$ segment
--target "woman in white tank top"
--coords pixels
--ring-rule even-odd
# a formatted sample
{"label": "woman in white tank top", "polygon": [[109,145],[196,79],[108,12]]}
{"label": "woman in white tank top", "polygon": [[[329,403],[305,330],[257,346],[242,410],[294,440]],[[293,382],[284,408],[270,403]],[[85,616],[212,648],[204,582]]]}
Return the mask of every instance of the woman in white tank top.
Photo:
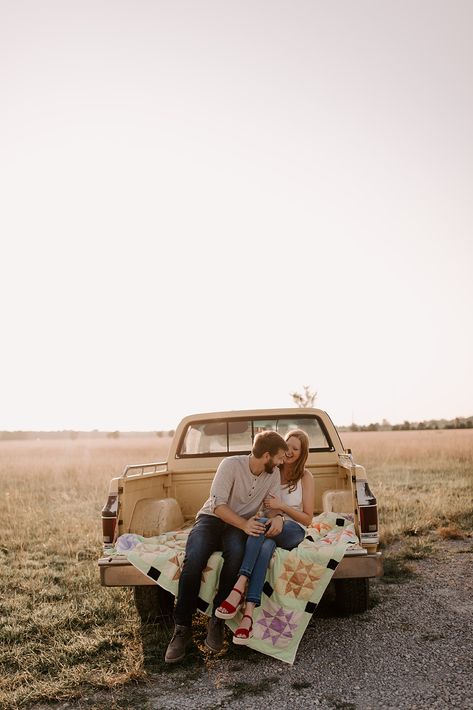
{"label": "woman in white tank top", "polygon": [[293,521],[297,523],[305,530],[312,520],[314,507],[314,483],[312,474],[304,468],[308,455],[309,443],[307,434],[301,430],[295,430],[288,432],[285,438],[289,448],[285,462],[280,466],[281,484],[281,498],[272,496],[264,501],[265,507],[274,510],[282,511],[285,517],[285,523]]}

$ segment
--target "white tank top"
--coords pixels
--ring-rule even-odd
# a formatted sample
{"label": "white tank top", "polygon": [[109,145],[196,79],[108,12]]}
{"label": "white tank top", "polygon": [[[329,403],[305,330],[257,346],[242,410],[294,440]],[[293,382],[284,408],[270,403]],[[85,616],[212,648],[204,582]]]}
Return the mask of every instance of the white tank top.
{"label": "white tank top", "polygon": [[[303,481],[299,480],[296,487],[293,491],[289,492],[289,486],[281,486],[281,498],[282,502],[291,507],[301,512],[303,511],[302,502],[302,482]],[[299,522],[294,520],[296,522],[306,531],[306,526]]]}

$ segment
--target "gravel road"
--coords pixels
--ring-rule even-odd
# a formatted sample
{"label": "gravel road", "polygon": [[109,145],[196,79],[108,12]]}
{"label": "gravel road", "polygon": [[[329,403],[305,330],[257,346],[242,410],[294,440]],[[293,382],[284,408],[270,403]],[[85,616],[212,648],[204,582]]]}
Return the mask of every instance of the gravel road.
{"label": "gravel road", "polygon": [[402,583],[372,582],[373,606],[367,613],[346,618],[338,618],[331,613],[329,605],[310,624],[300,645],[294,666],[290,666],[247,649],[231,648],[217,659],[207,655],[202,663],[201,646],[180,669],[175,666],[150,673],[150,685],[94,698],[87,702],[59,704],[58,708],[139,708],[143,710],[173,710],[223,708],[268,708],[275,710],[291,707],[327,710],[428,710],[473,709],[473,539],[436,542],[434,554],[427,559],[411,562],[415,574]]}

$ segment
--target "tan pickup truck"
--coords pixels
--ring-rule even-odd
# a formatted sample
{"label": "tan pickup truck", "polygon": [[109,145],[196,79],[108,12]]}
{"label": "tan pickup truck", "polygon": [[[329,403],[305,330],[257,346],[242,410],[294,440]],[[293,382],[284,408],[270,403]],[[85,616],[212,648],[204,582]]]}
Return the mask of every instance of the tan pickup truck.
{"label": "tan pickup truck", "polygon": [[382,575],[382,557],[378,550],[378,523],[376,499],[370,491],[364,467],[354,463],[351,451],[344,448],[337,430],[326,412],[310,408],[285,408],[197,414],[184,418],[176,429],[169,451],[167,461],[128,465],[121,475],[111,480],[108,499],[102,511],[104,553],[98,563],[102,585],[133,587],[137,609],[143,620],[154,620],[172,611],[173,597],[129,563],[125,557],[114,554],[113,545],[118,536],[124,533],[135,533],[148,537],[191,525],[197,512],[207,498],[216,469],[224,457],[250,452],[254,436],[262,430],[275,430],[283,436],[291,429],[303,429],[309,435],[310,447],[306,468],[312,473],[315,483],[314,514],[330,511],[352,515],[361,544],[348,552],[336,569],[333,578],[336,594],[336,604],[341,614],[363,612],[368,608],[369,578]]}

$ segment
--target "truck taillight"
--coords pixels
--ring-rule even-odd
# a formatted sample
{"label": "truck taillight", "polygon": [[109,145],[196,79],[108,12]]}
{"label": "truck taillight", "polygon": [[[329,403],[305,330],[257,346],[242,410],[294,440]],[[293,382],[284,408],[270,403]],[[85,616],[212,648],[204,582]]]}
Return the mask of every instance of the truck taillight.
{"label": "truck taillight", "polygon": [[357,487],[357,495],[360,518],[360,530],[361,544],[368,549],[368,552],[375,551],[379,543],[378,518],[377,500],[371,491],[367,480],[361,479],[357,479],[356,485]]}
{"label": "truck taillight", "polygon": [[118,501],[118,493],[110,493],[106,503],[102,510],[102,523],[103,541],[104,545],[112,545],[114,541],[117,521]]}

